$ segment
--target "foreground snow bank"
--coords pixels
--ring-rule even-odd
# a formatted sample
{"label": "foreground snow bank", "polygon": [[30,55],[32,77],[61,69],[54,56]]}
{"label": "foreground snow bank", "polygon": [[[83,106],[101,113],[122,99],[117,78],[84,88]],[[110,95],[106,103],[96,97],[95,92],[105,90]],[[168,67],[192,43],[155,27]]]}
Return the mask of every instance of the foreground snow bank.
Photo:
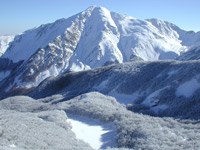
{"label": "foreground snow bank", "polygon": [[109,123],[104,123],[97,120],[84,117],[80,116],[72,115],[68,115],[68,121],[71,125],[72,126],[72,130],[76,135],[77,139],[80,139],[89,144],[92,148],[97,149],[104,149],[109,146],[110,147],[116,146],[115,139],[116,135],[116,131],[114,125]]}
{"label": "foreground snow bank", "polygon": [[[61,96],[53,96],[48,98],[37,100],[24,96],[11,97],[0,101],[0,149],[3,150],[12,148],[33,150],[37,149],[76,150],[89,150],[93,148],[91,142],[103,149],[104,149],[108,146],[112,146],[112,142],[116,141],[116,147],[122,148],[139,149],[151,149],[155,150],[166,149],[188,149],[186,150],[200,149],[200,145],[199,141],[200,137],[200,126],[199,121],[191,120],[178,120],[171,118],[167,118],[153,117],[128,111],[125,106],[117,102],[114,98],[95,92],[90,92],[92,93],[83,94],[68,101],[60,101]],[[116,135],[112,132],[110,132],[110,126],[107,127],[106,124],[101,122],[109,122],[114,123],[117,131]],[[85,116],[86,118],[69,116],[69,121],[66,113],[80,116]],[[87,118],[93,118],[103,121],[99,122]],[[82,129],[86,130],[84,133]],[[78,137],[82,135],[83,138]],[[95,141],[90,141],[95,139]]]}
{"label": "foreground snow bank", "polygon": [[77,140],[74,134],[71,130],[71,126],[66,122],[67,118],[66,113],[61,110],[52,110],[46,105],[41,102],[35,100],[28,97],[22,96],[17,96],[9,98],[0,101],[0,149],[3,150],[12,149],[14,148],[22,150],[49,149],[64,150],[62,149],[69,150],[76,150],[85,149],[83,150],[93,149],[89,145],[80,140]]}
{"label": "foreground snow bank", "polygon": [[167,118],[153,117],[141,114],[134,113],[127,110],[124,106],[119,103],[112,97],[103,95],[97,92],[91,92],[76,97],[68,101],[64,101],[57,104],[57,108],[65,111],[71,114],[82,115],[93,118],[100,119],[107,122],[114,122],[117,129],[116,139],[117,147],[124,148],[124,147],[132,149],[151,149],[155,150],[166,149],[185,149],[189,150],[196,149],[200,149],[200,145],[199,141],[200,137],[200,131],[199,133],[200,124],[197,122],[195,123],[191,120],[184,121],[176,120],[172,118]]}

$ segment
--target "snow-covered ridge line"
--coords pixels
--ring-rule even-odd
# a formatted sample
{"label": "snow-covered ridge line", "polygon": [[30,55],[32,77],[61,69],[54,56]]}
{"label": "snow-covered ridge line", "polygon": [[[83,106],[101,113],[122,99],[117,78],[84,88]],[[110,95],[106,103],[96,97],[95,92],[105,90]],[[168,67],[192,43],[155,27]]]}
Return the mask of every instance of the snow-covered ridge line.
{"label": "snow-covered ridge line", "polygon": [[40,27],[27,31],[20,35],[16,36],[14,40],[2,57],[7,58],[15,62],[23,60],[24,62],[20,69],[16,71],[14,82],[10,83],[10,89],[18,87],[19,88],[29,88],[36,87],[44,80],[49,77],[54,77],[62,74],[65,72],[86,70],[117,63],[121,63],[129,61],[139,61],[137,60],[151,61],[175,59],[188,49],[190,47],[198,43],[200,37],[199,33],[193,33],[185,31],[170,23],[156,19],[142,20],[112,12],[102,7],[90,7],[84,11],[73,16],[67,19],[61,19],[53,23],[42,25]]}

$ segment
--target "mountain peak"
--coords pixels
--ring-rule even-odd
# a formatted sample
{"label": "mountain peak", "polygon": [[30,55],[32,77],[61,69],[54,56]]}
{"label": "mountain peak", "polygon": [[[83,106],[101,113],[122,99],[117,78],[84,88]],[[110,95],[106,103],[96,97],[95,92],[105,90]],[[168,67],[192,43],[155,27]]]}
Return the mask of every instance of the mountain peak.
{"label": "mountain peak", "polygon": [[107,8],[98,6],[91,6],[89,7],[84,11],[83,12],[87,11],[85,12],[95,12],[93,11],[98,12],[110,12]]}
{"label": "mountain peak", "polygon": [[[42,81],[48,77],[55,76],[67,71],[78,71],[90,69],[116,63],[123,63],[123,62],[140,60],[149,61],[153,61],[167,59],[174,59],[181,54],[180,53],[197,40],[198,36],[191,42],[186,45],[186,41],[191,41],[186,31],[180,31],[170,25],[172,24],[156,19],[148,20],[141,20],[109,11],[108,8],[92,6],[83,11],[67,19],[60,19],[53,23],[47,24],[23,33],[23,34],[16,36],[14,40],[2,57],[7,58],[15,63],[20,61],[24,61],[23,66],[24,73],[19,71],[13,85],[19,84],[25,87],[30,87],[37,86]],[[184,41],[181,40],[185,37]],[[25,84],[20,84],[21,82]]]}
{"label": "mountain peak", "polygon": [[107,9],[108,10],[107,8],[100,6],[93,5],[89,7],[85,10],[91,10],[96,9],[100,10],[105,9],[103,10]]}

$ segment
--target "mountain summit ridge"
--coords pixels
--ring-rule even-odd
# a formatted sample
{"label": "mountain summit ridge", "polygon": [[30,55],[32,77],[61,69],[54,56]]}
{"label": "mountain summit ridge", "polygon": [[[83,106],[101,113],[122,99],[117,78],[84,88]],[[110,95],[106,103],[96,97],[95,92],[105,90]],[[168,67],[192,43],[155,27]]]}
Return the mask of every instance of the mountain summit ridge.
{"label": "mountain summit ridge", "polygon": [[73,16],[66,19],[61,19],[49,24],[38,26],[40,27],[25,31],[22,35],[17,35],[1,58],[6,58],[14,63],[23,62],[15,72],[15,74],[10,73],[10,77],[14,78],[12,82],[7,90],[14,88],[12,87],[29,88],[37,86],[48,77],[57,76],[65,72],[86,70],[111,64],[142,60],[147,61],[153,61],[171,59],[175,59],[184,52],[197,43],[200,36],[196,33],[187,32],[168,22],[155,19],[143,20],[136,19],[132,17],[112,12],[103,7],[96,7],[92,6],[81,12]]}

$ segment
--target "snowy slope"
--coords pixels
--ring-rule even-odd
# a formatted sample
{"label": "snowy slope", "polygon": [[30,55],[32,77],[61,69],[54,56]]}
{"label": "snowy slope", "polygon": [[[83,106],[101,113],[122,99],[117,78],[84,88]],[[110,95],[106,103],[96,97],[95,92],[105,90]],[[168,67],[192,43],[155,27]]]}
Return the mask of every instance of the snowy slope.
{"label": "snowy slope", "polygon": [[3,55],[5,51],[6,51],[9,46],[10,42],[12,42],[14,38],[14,36],[0,36],[0,58],[2,54]]}
{"label": "snowy slope", "polygon": [[[171,59],[175,59],[177,57],[198,41],[199,37],[199,33],[194,33],[192,34],[194,38],[187,32],[170,23],[156,19],[142,20],[136,19],[132,17],[111,12],[105,8],[101,7],[90,7],[84,11],[67,19],[62,19],[50,24],[40,26],[40,27],[27,31],[22,34],[17,36],[3,56],[15,62],[22,60],[24,62],[15,73],[14,79],[7,90],[18,87],[21,88],[30,88],[38,86],[42,81],[49,77],[55,77],[65,72],[86,70],[111,64],[124,62],[141,60],[150,61]],[[191,42],[187,41],[191,38]]]}
{"label": "snowy slope", "polygon": [[[67,120],[71,125],[72,126],[72,130],[76,135],[77,138],[82,140],[87,143],[93,148],[97,150],[100,149],[105,149],[106,147],[105,145],[112,147],[116,146],[115,141],[116,132],[110,132],[114,130],[117,130],[113,127],[115,126],[108,123],[100,122],[99,120],[91,119],[90,118],[73,115],[68,115],[69,118]],[[108,140],[109,138],[111,142],[108,142],[107,138]],[[105,137],[106,134],[106,139]]]}
{"label": "snowy slope", "polygon": [[[155,150],[166,149],[184,149],[191,150],[200,148],[199,137],[200,139],[200,134],[199,130],[200,126],[199,121],[192,120],[188,119],[184,122],[173,118],[157,117],[153,117],[148,115],[138,114],[130,111],[123,105],[117,102],[114,98],[95,92],[84,94],[69,100],[55,103],[51,103],[55,100],[56,96],[48,97],[38,100],[23,96],[10,97],[0,101],[0,150],[7,150],[15,149],[24,150],[46,149],[67,150],[85,150],[98,149],[100,145],[97,144],[103,144],[102,149],[129,150],[130,149],[151,149]],[[87,133],[91,132],[95,134],[85,136],[81,129],[88,129]],[[114,129],[118,129],[114,133],[110,134],[110,129]],[[72,113],[77,117],[68,116],[68,112]],[[84,138],[82,141],[78,139],[82,134]],[[107,124],[113,124],[116,126],[111,128]],[[91,141],[97,139],[97,143],[90,143]],[[117,145],[112,145],[113,140],[115,143]]]}
{"label": "snowy slope", "polygon": [[89,145],[80,140],[76,139],[75,134],[71,130],[71,126],[67,122],[67,117],[64,111],[60,110],[51,110],[48,105],[25,96],[20,96],[16,97],[12,97],[0,101],[0,136],[1,134],[0,143],[0,149],[3,150],[15,149],[24,150],[47,149],[54,149],[77,150],[82,149],[89,150],[93,149]]}
{"label": "snowy slope", "polygon": [[[57,109],[74,114],[78,116],[83,116],[91,118],[99,119],[103,122],[114,122],[115,126],[117,129],[116,136],[109,136],[106,138],[104,133],[102,140],[107,141],[108,145],[106,146],[112,147],[109,142],[116,139],[117,147],[125,147],[128,149],[151,149],[155,150],[166,149],[199,149],[199,135],[200,137],[199,127],[200,125],[198,121],[192,120],[195,122],[191,123],[190,117],[186,122],[178,120],[172,118],[160,117],[153,117],[146,115],[134,113],[130,111],[123,105],[119,103],[112,97],[103,95],[97,92],[92,92],[83,94],[69,100],[64,99],[64,100],[56,103]],[[81,132],[77,132],[77,134],[82,134]],[[82,122],[78,122],[81,124]],[[193,139],[191,142],[191,138]],[[86,137],[89,138],[90,136]]]}
{"label": "snowy slope", "polygon": [[[27,60],[40,48],[44,48],[50,43],[59,49],[65,48],[63,44],[70,44],[69,41],[63,41],[68,39],[75,38],[75,43],[71,43],[71,47],[66,47],[73,51],[72,46],[77,50],[77,59],[82,63],[91,65],[92,68],[96,66],[92,63],[88,63],[99,60],[103,61],[99,66],[106,61],[117,61],[122,62],[124,57],[124,61],[128,61],[133,54],[145,60],[169,59],[175,56],[170,56],[167,52],[176,53],[173,55],[179,55],[180,51],[184,50],[183,44],[188,46],[192,45],[185,44],[186,40],[181,44],[182,40],[179,40],[179,35],[176,30],[182,30],[177,27],[175,29],[174,25],[166,22],[154,19],[146,20],[141,20],[128,16],[118,14],[110,11],[102,7],[91,7],[74,16],[67,19],[61,19],[51,24],[43,25],[37,28],[25,32],[21,35],[17,36],[12,46],[4,56],[7,57],[15,62],[22,60]],[[75,37],[69,37],[73,32]],[[94,51],[91,57],[86,57],[90,56],[92,51]],[[62,40],[60,44],[58,43],[59,39]],[[199,37],[199,33],[195,36]],[[23,55],[19,54],[20,51]],[[77,47],[76,43],[79,43]]]}
{"label": "snowy slope", "polygon": [[36,28],[26,31],[22,34],[17,36],[14,42],[10,48],[9,46],[9,50],[4,56],[16,62],[20,60],[28,60],[33,54],[37,52],[37,50],[41,48],[45,48],[48,44],[53,47],[55,44],[55,49],[56,47],[60,51],[64,50],[70,54],[71,51],[73,47],[76,47],[75,43],[76,44],[80,37],[80,33],[83,28],[84,23],[91,14],[93,8],[89,8],[83,12],[80,13],[67,19],[61,19],[49,24],[38,26],[40,27]]}
{"label": "snowy slope", "polygon": [[28,94],[34,97],[39,98],[50,96],[54,94],[62,94],[64,100],[72,98],[81,94],[94,91],[98,91],[106,95],[109,95],[116,98],[118,102],[126,105],[129,104],[134,104],[129,108],[134,111],[161,116],[171,116],[185,118],[200,118],[200,112],[198,111],[200,106],[199,100],[200,92],[200,74],[199,76],[200,68],[199,69],[200,61],[185,61],[181,62],[175,61],[160,61],[156,62],[132,62],[109,66],[77,73],[66,73],[55,78],[50,78],[41,83],[40,85],[31,92],[28,90]]}

